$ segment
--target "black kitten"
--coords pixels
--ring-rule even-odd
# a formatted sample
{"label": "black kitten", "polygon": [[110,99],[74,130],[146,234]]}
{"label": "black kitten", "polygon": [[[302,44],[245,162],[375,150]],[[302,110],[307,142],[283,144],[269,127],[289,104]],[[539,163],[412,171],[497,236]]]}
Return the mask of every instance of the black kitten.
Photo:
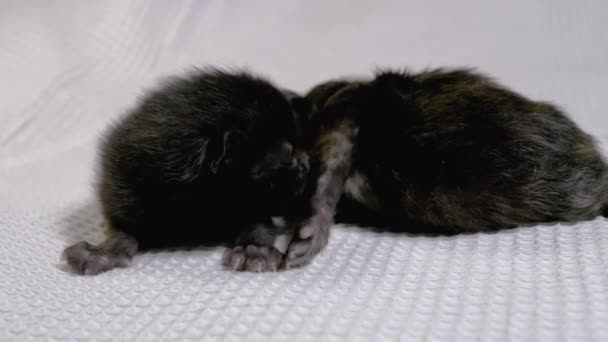
{"label": "black kitten", "polygon": [[[547,221],[575,221],[591,219],[601,213],[608,199],[608,175],[606,165],[592,138],[559,110],[550,104],[532,101],[497,84],[485,77],[466,70],[435,70],[414,74],[403,72],[381,72],[370,82],[330,81],[315,87],[308,95],[318,109],[314,116],[318,129],[311,162],[316,184],[312,200],[312,214],[296,235],[290,246],[285,259],[285,267],[295,267],[306,263],[325,246],[338,204],[348,200],[355,201],[367,210],[366,217],[379,224],[401,227],[403,231],[430,233],[456,233],[489,230]],[[338,218],[350,215],[338,210]]]}
{"label": "black kitten", "polygon": [[308,170],[308,158],[301,148],[301,115],[308,115],[294,111],[294,107],[302,108],[303,99],[290,92],[281,92],[265,79],[243,72],[231,73],[214,69],[198,70],[185,77],[173,79],[144,98],[139,105],[109,130],[102,144],[100,154],[99,196],[108,231],[108,239],[97,247],[83,241],[65,249],[64,256],[72,270],[82,274],[96,274],[118,266],[126,266],[138,249],[144,249],[183,245],[213,244],[231,241],[236,242],[226,257],[225,263],[234,269],[259,271],[276,269],[283,256],[273,247],[273,237],[265,231],[272,228],[271,217],[286,215],[290,202],[302,193]]}

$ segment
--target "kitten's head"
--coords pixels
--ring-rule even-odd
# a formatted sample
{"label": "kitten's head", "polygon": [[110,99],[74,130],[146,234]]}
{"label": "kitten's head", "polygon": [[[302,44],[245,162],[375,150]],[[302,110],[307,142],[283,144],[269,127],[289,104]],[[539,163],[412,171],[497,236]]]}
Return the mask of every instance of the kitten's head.
{"label": "kitten's head", "polygon": [[[252,194],[264,205],[281,214],[287,202],[303,193],[309,170],[308,154],[303,144],[304,127],[311,109],[308,100],[290,91],[281,91],[263,81],[248,89],[247,99],[240,99],[245,103],[242,107],[244,112],[239,118],[237,123],[231,122],[230,125],[239,127],[224,133],[221,151],[212,168],[218,174],[230,175],[245,187],[243,194]],[[242,121],[243,116],[247,119]]]}
{"label": "kitten's head", "polygon": [[284,101],[278,102],[271,108],[267,108],[268,112],[260,113],[261,117],[266,117],[258,121],[253,133],[254,139],[251,162],[249,170],[249,175],[253,184],[258,188],[258,192],[266,195],[270,201],[280,201],[298,196],[304,191],[309,169],[309,157],[304,145],[305,126],[310,112],[310,107],[306,99],[291,92],[282,91]]}

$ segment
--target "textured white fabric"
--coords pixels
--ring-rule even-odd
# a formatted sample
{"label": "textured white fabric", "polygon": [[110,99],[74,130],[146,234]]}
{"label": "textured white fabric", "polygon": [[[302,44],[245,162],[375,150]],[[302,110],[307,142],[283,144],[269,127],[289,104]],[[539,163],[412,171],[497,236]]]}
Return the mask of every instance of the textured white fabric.
{"label": "textured white fabric", "polygon": [[275,274],[249,274],[228,272],[219,267],[221,249],[150,253],[137,256],[132,266],[93,277],[72,276],[59,264],[60,251],[67,245],[81,239],[100,240],[100,219],[91,187],[96,141],[101,130],[162,75],[178,72],[192,64],[246,65],[295,90],[304,90],[318,81],[337,75],[366,74],[375,66],[471,65],[493,74],[503,82],[535,98],[553,100],[564,107],[581,126],[605,141],[608,123],[604,107],[608,81],[608,1],[421,1],[73,1],[4,1],[0,7],[0,341],[130,341],[209,340],[306,341],[463,340],[608,341],[608,223],[604,218],[574,225],[548,225],[484,234],[434,238],[376,233],[362,229],[343,227],[334,229],[329,246],[308,268]]}

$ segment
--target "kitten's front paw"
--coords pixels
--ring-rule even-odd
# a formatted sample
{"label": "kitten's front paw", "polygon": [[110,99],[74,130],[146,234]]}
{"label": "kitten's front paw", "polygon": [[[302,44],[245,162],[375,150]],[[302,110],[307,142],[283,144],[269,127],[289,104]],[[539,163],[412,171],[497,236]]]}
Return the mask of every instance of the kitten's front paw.
{"label": "kitten's front paw", "polygon": [[260,246],[254,245],[249,245],[245,246],[238,246],[226,249],[223,258],[223,265],[233,270],[238,271],[263,272],[270,272],[277,271],[281,262],[283,257],[281,253],[273,247]]}
{"label": "kitten's front paw", "polygon": [[299,229],[298,234],[294,237],[289,246],[283,261],[282,268],[286,269],[300,267],[310,263],[315,256],[327,245],[329,237],[329,229],[333,222],[332,219],[325,216],[318,215],[314,217],[306,224]]}
{"label": "kitten's front paw", "polygon": [[65,259],[68,265],[73,272],[84,275],[95,275],[107,271],[116,267],[127,267],[133,256],[125,253],[113,253],[92,245],[85,241],[81,241],[65,249],[61,258]]}

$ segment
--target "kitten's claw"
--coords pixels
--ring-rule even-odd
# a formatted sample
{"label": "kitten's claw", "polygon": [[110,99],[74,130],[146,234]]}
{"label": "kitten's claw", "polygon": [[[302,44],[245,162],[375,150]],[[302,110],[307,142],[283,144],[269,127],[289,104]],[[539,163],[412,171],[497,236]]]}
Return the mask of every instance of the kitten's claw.
{"label": "kitten's claw", "polygon": [[95,275],[109,270],[116,267],[127,267],[131,260],[132,256],[121,253],[113,253],[92,245],[85,241],[81,241],[65,249],[61,258],[65,259],[68,265],[73,272],[83,275]]}
{"label": "kitten's claw", "polygon": [[264,272],[272,272],[277,271],[282,260],[282,254],[273,247],[260,246],[254,245],[247,245],[246,247],[242,246],[238,246],[226,249],[223,258],[223,265],[235,271]]}
{"label": "kitten's claw", "polygon": [[283,261],[281,268],[286,269],[301,267],[311,262],[314,257],[327,245],[329,237],[329,228],[332,223],[324,218],[313,218],[310,223],[302,227],[292,241],[289,246]]}

